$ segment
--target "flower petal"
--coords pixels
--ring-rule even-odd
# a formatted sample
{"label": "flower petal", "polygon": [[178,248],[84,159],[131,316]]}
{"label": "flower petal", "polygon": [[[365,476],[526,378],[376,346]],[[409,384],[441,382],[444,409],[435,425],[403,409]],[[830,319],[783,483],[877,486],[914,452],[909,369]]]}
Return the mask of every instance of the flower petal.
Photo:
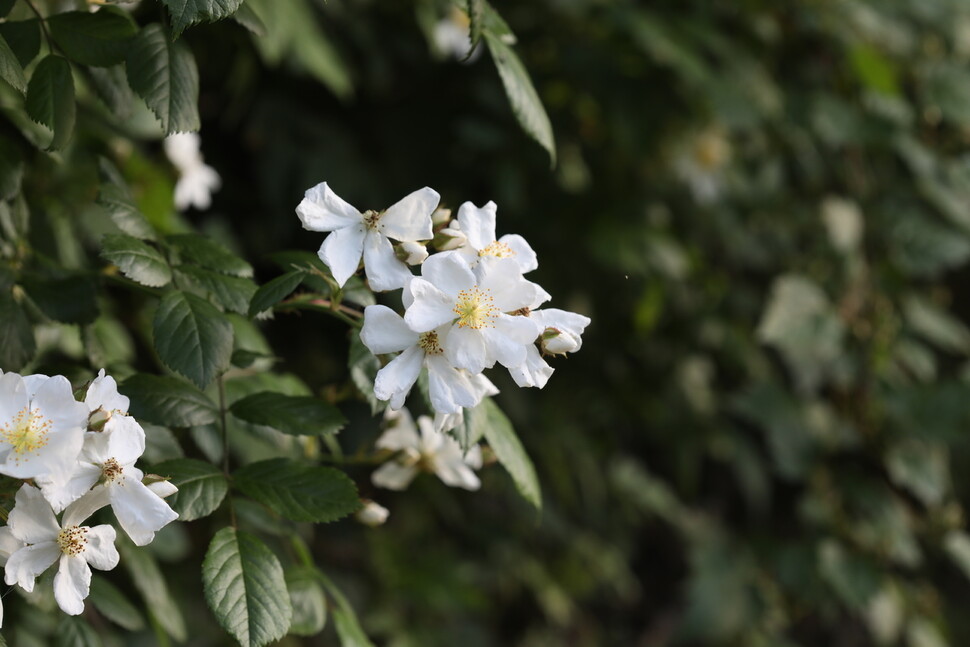
{"label": "flower petal", "polygon": [[522,363],[516,366],[512,366],[508,368],[510,374],[518,386],[523,387],[532,387],[543,388],[554,371],[554,370],[541,356],[538,350],[534,345],[527,346],[527,353],[526,360]]}
{"label": "flower petal", "polygon": [[430,282],[450,298],[455,299],[460,291],[469,289],[475,285],[477,281],[475,276],[465,259],[457,251],[438,253],[426,260],[422,267],[422,278]]}
{"label": "flower petal", "polygon": [[370,305],[364,309],[364,321],[360,334],[361,342],[375,354],[384,354],[401,351],[416,344],[419,336],[408,327],[403,318],[391,309],[383,305]]}
{"label": "flower petal", "polygon": [[449,362],[457,368],[462,368],[473,374],[480,373],[493,362],[486,351],[485,339],[481,331],[467,327],[453,326],[448,332],[443,345],[445,355]]}
{"label": "flower petal", "polygon": [[86,537],[87,541],[85,548],[82,554],[85,561],[95,568],[106,571],[115,568],[119,561],[119,554],[115,546],[116,532],[114,526],[104,524],[88,528]]}
{"label": "flower petal", "polygon": [[75,467],[74,471],[66,475],[54,473],[35,478],[35,482],[39,485],[44,496],[55,512],[60,512],[91,489],[101,477],[102,471],[101,466],[90,463],[80,463]]}
{"label": "flower petal", "polygon": [[15,417],[28,406],[29,400],[24,379],[21,375],[14,373],[5,373],[0,378],[0,428],[10,425]]}
{"label": "flower petal", "polygon": [[390,425],[375,443],[375,447],[395,451],[420,447],[420,441],[416,425],[407,409],[402,409],[385,413],[385,419]]}
{"label": "flower petal", "polygon": [[113,510],[122,528],[137,546],[143,546],[151,543],[156,532],[179,516],[168,504],[140,481],[132,478],[124,478],[123,482],[108,487],[111,497]]}
{"label": "flower petal", "polygon": [[61,553],[60,549],[55,541],[51,540],[24,547],[10,555],[5,566],[5,582],[9,585],[17,584],[27,592],[32,591],[36,577],[45,571],[56,562]]}
{"label": "flower petal", "polygon": [[53,586],[55,599],[60,609],[69,615],[80,615],[84,609],[84,599],[88,596],[90,589],[91,571],[86,561],[80,555],[72,556],[65,554],[61,556],[58,571],[54,578]]}
{"label": "flower petal", "polygon": [[318,256],[330,269],[338,285],[342,287],[349,277],[355,273],[362,255],[365,235],[366,231],[362,222],[334,230],[323,242],[318,252]]}
{"label": "flower petal", "polygon": [[394,461],[390,461],[385,463],[372,473],[371,480],[375,486],[393,490],[405,490],[417,473],[417,469],[413,466],[408,466],[402,465]]}
{"label": "flower petal", "polygon": [[459,208],[457,219],[460,225],[461,230],[466,236],[470,245],[476,250],[481,250],[496,240],[495,231],[497,205],[492,201],[488,201],[481,209],[470,202],[465,202]]}
{"label": "flower petal", "polygon": [[494,296],[494,305],[504,312],[512,312],[523,308],[530,307],[537,301],[537,292],[542,289],[535,283],[525,280],[518,265],[513,258],[482,257],[476,268],[480,280],[479,284],[481,288],[489,290]]}
{"label": "flower petal", "polygon": [[327,183],[323,182],[307,190],[303,199],[295,210],[305,229],[312,231],[331,231],[348,227],[358,223],[362,223],[362,217],[360,212],[335,194],[330,188]]}
{"label": "flower petal", "polygon": [[384,211],[378,223],[378,228],[384,235],[400,241],[410,241],[427,240],[433,238],[433,228],[431,215],[439,203],[440,195],[430,187],[424,187],[406,196]]}
{"label": "flower petal", "polygon": [[0,566],[4,565],[9,557],[15,552],[25,546],[25,543],[15,537],[8,526],[4,526],[0,528]]}
{"label": "flower petal", "polygon": [[129,398],[120,394],[117,389],[117,384],[114,378],[105,374],[105,370],[101,369],[97,377],[88,387],[84,401],[90,411],[95,411],[100,408],[110,412],[127,413],[130,403]]}
{"label": "flower petal", "polygon": [[456,316],[454,312],[455,303],[453,299],[429,282],[421,278],[415,278],[409,283],[409,288],[414,300],[405,312],[404,319],[408,326],[416,332],[427,332],[454,320]]}
{"label": "flower petal", "polygon": [[38,544],[45,541],[53,541],[60,531],[60,527],[55,518],[51,507],[38,488],[25,484],[17,491],[14,508],[10,511],[7,522],[15,537],[29,544]]}
{"label": "flower petal", "polygon": [[467,373],[453,367],[444,356],[427,356],[425,363],[428,367],[429,387],[429,396],[435,413],[455,414],[461,411],[462,407],[474,407],[480,401]]}
{"label": "flower petal", "polygon": [[378,371],[375,380],[374,391],[375,397],[380,400],[389,400],[394,394],[408,393],[419,376],[425,354],[423,350],[416,346],[411,346],[388,364]]}
{"label": "flower petal", "polygon": [[63,526],[79,525],[99,509],[110,504],[110,497],[108,489],[105,485],[101,484],[96,486],[73,503],[65,510],[62,519]]}
{"label": "flower petal", "polygon": [[522,236],[515,234],[511,234],[500,237],[499,241],[509,247],[515,254],[513,258],[523,274],[534,270],[538,268],[537,255],[526,240]]}
{"label": "flower petal", "polygon": [[391,241],[379,233],[370,230],[365,236],[363,247],[364,269],[371,288],[376,291],[388,291],[403,287],[413,276],[405,263],[396,257]]}
{"label": "flower petal", "polygon": [[129,416],[116,415],[110,418],[105,425],[103,433],[107,436],[107,448],[108,458],[114,458],[121,466],[134,464],[137,459],[144,453],[146,440],[145,431],[135,419]]}
{"label": "flower petal", "polygon": [[483,329],[482,333],[485,341],[489,358],[507,367],[517,366],[526,361],[526,349],[533,344],[540,331],[537,325],[529,317],[511,316],[502,314],[496,319],[494,327]]}

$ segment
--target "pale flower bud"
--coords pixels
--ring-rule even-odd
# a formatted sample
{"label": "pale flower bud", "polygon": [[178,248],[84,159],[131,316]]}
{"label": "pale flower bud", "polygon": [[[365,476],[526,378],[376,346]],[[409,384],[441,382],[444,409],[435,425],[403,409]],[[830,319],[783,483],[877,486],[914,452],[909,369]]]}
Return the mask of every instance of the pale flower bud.
{"label": "pale flower bud", "polygon": [[90,413],[88,421],[88,430],[93,431],[102,431],[106,423],[111,417],[111,412],[106,411],[101,407]]}
{"label": "pale flower bud", "polygon": [[436,228],[446,225],[450,221],[452,212],[450,208],[438,207],[433,212],[431,215],[433,226]]}
{"label": "pale flower bud", "polygon": [[543,353],[551,355],[563,354],[576,351],[581,346],[580,337],[569,332],[550,327],[545,329],[540,338],[540,342]]}
{"label": "pale flower bud", "polygon": [[148,489],[161,498],[165,498],[178,492],[178,488],[165,477],[154,474],[145,474],[142,481],[148,488]]}
{"label": "pale flower bud", "polygon": [[404,241],[399,243],[395,247],[397,257],[408,265],[418,265],[424,262],[429,256],[425,245],[411,241]]}
{"label": "pale flower bud", "polygon": [[384,524],[389,516],[389,510],[381,505],[371,500],[363,500],[364,505],[355,515],[355,519],[359,522],[370,527],[376,527]]}
{"label": "pale flower bud", "polygon": [[467,236],[461,231],[459,223],[455,220],[452,220],[448,227],[444,228],[437,232],[433,241],[434,245],[438,251],[446,251],[459,248],[467,244]]}

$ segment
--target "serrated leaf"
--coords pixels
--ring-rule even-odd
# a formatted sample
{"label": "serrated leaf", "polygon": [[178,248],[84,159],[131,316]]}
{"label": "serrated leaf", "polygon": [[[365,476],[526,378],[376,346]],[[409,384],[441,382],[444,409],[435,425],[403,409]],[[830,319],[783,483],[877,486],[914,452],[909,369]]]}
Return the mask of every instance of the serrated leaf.
{"label": "serrated leaf", "polygon": [[154,343],[159,356],[168,367],[190,379],[202,389],[229,367],[233,341],[233,328],[226,316],[208,302],[194,295],[179,291],[172,291],[165,295],[160,302],[153,321]]}
{"label": "serrated leaf", "polygon": [[102,643],[97,634],[83,618],[64,616],[57,625],[54,642],[55,647],[101,647]]}
{"label": "serrated leaf", "polygon": [[201,127],[198,109],[199,80],[197,67],[193,55],[183,43],[170,41],[160,24],[152,23],[143,28],[130,44],[126,59],[126,69],[130,86],[146,103],[159,120],[166,135],[179,132],[196,131]]}
{"label": "serrated leaf", "polygon": [[233,415],[247,422],[271,427],[285,433],[295,435],[319,435],[336,433],[347,423],[346,419],[337,407],[316,398],[304,396],[292,396],[265,391],[247,396],[235,402],[230,408]]}
{"label": "serrated leaf", "polygon": [[334,598],[336,605],[332,610],[335,628],[342,647],[374,647],[373,643],[368,639],[360,624],[352,606],[343,594],[329,578],[321,572],[316,571],[318,577],[329,595]]}
{"label": "serrated leaf", "polygon": [[334,468],[313,466],[284,458],[279,458],[252,463],[237,470],[233,475],[233,482],[242,492],[292,521],[331,522],[353,513],[360,507],[355,485],[343,472]]}
{"label": "serrated leaf", "polygon": [[170,636],[177,641],[183,642],[188,638],[184,618],[169,590],[165,580],[156,562],[146,548],[138,548],[124,536],[118,536],[117,545],[121,558],[120,562],[129,572],[135,585],[145,602],[145,609]]}
{"label": "serrated leaf", "polygon": [[253,274],[252,266],[247,262],[213,240],[202,235],[189,233],[166,236],[165,240],[178,254],[182,262],[195,264],[205,268],[231,275],[247,278],[251,278]]}
{"label": "serrated leaf", "polygon": [[25,68],[39,55],[41,40],[41,30],[39,21],[35,19],[21,21],[11,21],[0,23],[0,33],[16,56],[21,66]]}
{"label": "serrated leaf", "polygon": [[471,44],[468,55],[469,57],[478,45],[482,37],[484,16],[485,0],[467,0],[466,9],[469,19],[469,35]]}
{"label": "serrated leaf", "polygon": [[8,289],[0,292],[0,367],[8,371],[18,371],[35,356],[36,348],[32,327],[21,307],[16,301]]}
{"label": "serrated leaf", "polygon": [[490,399],[483,399],[481,404],[486,418],[486,423],[482,431],[485,438],[499,461],[511,476],[520,494],[539,511],[542,506],[541,491],[532,461],[526,453],[509,420],[494,401]]}
{"label": "serrated leaf", "polygon": [[177,271],[201,291],[203,296],[209,296],[218,304],[226,310],[246,315],[249,306],[250,300],[257,290],[255,283],[250,279],[227,275],[192,265],[180,265]]}
{"label": "serrated leaf", "polygon": [[244,647],[259,647],[282,637],[289,628],[292,610],[282,569],[275,555],[257,537],[225,527],[215,535],[209,545],[202,567],[202,577],[206,601],[220,625]]}
{"label": "serrated leaf", "polygon": [[311,636],[318,634],[326,626],[327,614],[326,598],[313,570],[306,568],[288,568],[284,574],[293,612],[291,624],[288,633],[292,635]]}
{"label": "serrated leaf", "polygon": [[552,166],[556,161],[556,151],[552,128],[548,117],[528,74],[516,53],[497,36],[486,30],[483,35],[491,53],[514,113],[522,128],[549,153]]}
{"label": "serrated leaf", "polygon": [[177,38],[186,27],[204,21],[215,21],[232,15],[242,5],[242,0],[162,0],[162,3],[168,7],[172,20],[173,35]]}
{"label": "serrated leaf", "polygon": [[259,287],[253,296],[249,305],[248,315],[252,317],[270,308],[294,291],[302,281],[306,273],[299,271],[292,271],[277,277]]}
{"label": "serrated leaf", "polygon": [[103,237],[101,255],[104,259],[117,266],[124,275],[135,282],[151,287],[161,287],[166,285],[171,281],[172,273],[168,263],[158,250],[144,242],[131,236],[120,234],[110,234]]}
{"label": "serrated leaf", "polygon": [[23,95],[27,87],[27,81],[22,67],[15,53],[10,47],[1,33],[0,36],[0,77]]}
{"label": "serrated leaf", "polygon": [[215,423],[218,419],[218,410],[214,403],[203,393],[184,381],[173,377],[136,374],[125,381],[119,388],[119,392],[130,399],[130,414],[138,419],[163,426],[182,427],[189,427]]}
{"label": "serrated leaf", "polygon": [[93,322],[98,316],[97,292],[95,282],[84,276],[76,275],[59,278],[29,278],[22,281],[23,288],[34,303],[50,318],[64,323],[87,324]]}
{"label": "serrated leaf", "polygon": [[85,65],[104,67],[124,63],[127,46],[138,30],[128,13],[120,9],[108,6],[93,14],[87,11],[75,11],[56,14],[47,19],[47,24],[51,35],[58,46],[67,57]]}
{"label": "serrated leaf", "polygon": [[109,109],[114,116],[121,120],[125,120],[131,115],[134,96],[128,83],[124,64],[105,67],[89,67],[83,68],[83,72],[99,97]]}
{"label": "serrated leaf", "polygon": [[24,158],[20,147],[11,139],[0,134],[0,200],[4,201],[13,199],[20,191],[24,170]]}
{"label": "serrated leaf", "polygon": [[194,459],[176,459],[157,464],[150,468],[151,473],[170,478],[170,482],[179,488],[178,492],[165,499],[179,515],[179,521],[192,521],[209,515],[220,506],[228,490],[228,484],[222,471],[209,463]]}
{"label": "serrated leaf", "polygon": [[27,87],[25,106],[28,115],[33,121],[45,125],[53,131],[53,138],[49,148],[53,150],[60,149],[68,140],[73,130],[76,114],[74,83],[70,65],[63,57],[51,54],[42,59],[33,72]]}
{"label": "serrated leaf", "polygon": [[136,238],[144,240],[155,240],[154,230],[136,205],[134,200],[123,177],[116,167],[108,159],[101,157],[99,161],[99,175],[101,179],[100,191],[97,200],[98,204],[106,209],[115,225],[125,233]]}
{"label": "serrated leaf", "polygon": [[93,577],[91,583],[89,600],[102,615],[121,627],[130,631],[137,631],[142,629],[145,625],[144,617],[135,605],[131,602],[127,596],[111,583],[102,577]]}

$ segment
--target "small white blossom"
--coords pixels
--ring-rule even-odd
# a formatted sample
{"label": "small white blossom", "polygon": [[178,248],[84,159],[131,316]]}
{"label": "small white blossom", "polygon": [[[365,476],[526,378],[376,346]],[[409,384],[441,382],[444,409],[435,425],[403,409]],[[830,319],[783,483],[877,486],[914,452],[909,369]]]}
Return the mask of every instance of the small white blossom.
{"label": "small white blossom", "polygon": [[470,20],[468,14],[457,7],[451,7],[447,15],[435,24],[432,34],[432,38],[435,48],[443,54],[449,55],[457,60],[470,62],[477,59],[481,52],[481,46],[471,53],[472,44],[470,33]]}
{"label": "small white blossom", "polygon": [[[488,256],[513,259],[524,274],[536,269],[538,265],[536,254],[526,240],[521,236],[514,234],[507,234],[496,240],[496,217],[497,205],[490,200],[482,207],[476,207],[472,202],[464,202],[459,209],[457,219],[457,230],[464,238],[464,242],[454,247],[471,265],[477,264],[479,258]],[[452,235],[457,231],[454,222],[449,229]],[[452,236],[454,240],[461,240],[456,236]]]}
{"label": "small white blossom", "polygon": [[212,167],[205,164],[200,149],[201,140],[198,133],[176,133],[165,138],[163,145],[166,155],[179,172],[179,178],[176,183],[174,200],[176,208],[180,211],[184,211],[191,207],[201,210],[207,209],[211,204],[211,194],[221,188],[221,177]]}
{"label": "small white blossom", "polygon": [[552,308],[531,311],[529,315],[541,328],[538,347],[534,345],[528,347],[526,361],[517,366],[509,368],[509,372],[518,386],[543,388],[554,370],[544,359],[542,355],[554,355],[577,351],[581,348],[582,342],[581,335],[591,321],[588,317],[575,313]]}
{"label": "small white blossom", "polygon": [[362,213],[336,195],[325,182],[308,190],[296,210],[305,230],[331,233],[325,239],[318,252],[320,258],[330,269],[338,285],[342,286],[356,271],[362,257],[367,278],[373,290],[384,291],[403,287],[412,276],[406,265],[396,256],[391,239],[403,242],[414,242],[431,239],[433,233],[431,215],[439,201],[439,194],[432,189],[425,187],[408,195],[384,211],[366,211]]}
{"label": "small white blossom", "polygon": [[119,562],[119,555],[114,545],[115,531],[109,524],[92,527],[78,525],[87,518],[83,507],[71,506],[64,512],[62,521],[58,523],[52,509],[38,489],[26,484],[17,492],[14,509],[9,513],[8,526],[13,536],[26,545],[9,555],[5,567],[5,582],[9,585],[17,584],[30,593],[33,589],[36,578],[57,561],[59,567],[53,583],[55,600],[60,608],[69,615],[77,615],[83,612],[85,598],[90,594],[91,566],[100,570],[112,570]]}
{"label": "small white blossom", "polygon": [[730,142],[719,127],[711,126],[686,138],[674,161],[674,169],[681,180],[687,184],[695,200],[701,204],[711,204],[723,193],[724,171],[732,155]]}
{"label": "small white blossom", "polygon": [[476,445],[464,453],[457,441],[448,435],[435,431],[432,421],[428,416],[419,416],[416,426],[408,411],[403,409],[396,412],[388,412],[384,418],[392,424],[375,443],[378,448],[399,452],[397,457],[385,463],[372,474],[372,481],[376,486],[396,490],[404,490],[421,469],[433,472],[447,485],[476,491],[481,485],[473,470],[480,469],[482,464],[481,449]]}
{"label": "small white blossom", "polygon": [[833,196],[829,196],[824,199],[821,205],[821,216],[831,242],[838,251],[847,254],[854,252],[858,249],[862,239],[864,227],[864,219],[858,204],[853,201]]}
{"label": "small white blossom", "polygon": [[376,527],[384,524],[389,516],[389,510],[385,507],[371,500],[366,500],[363,506],[355,515],[355,519],[361,523],[370,527]]}

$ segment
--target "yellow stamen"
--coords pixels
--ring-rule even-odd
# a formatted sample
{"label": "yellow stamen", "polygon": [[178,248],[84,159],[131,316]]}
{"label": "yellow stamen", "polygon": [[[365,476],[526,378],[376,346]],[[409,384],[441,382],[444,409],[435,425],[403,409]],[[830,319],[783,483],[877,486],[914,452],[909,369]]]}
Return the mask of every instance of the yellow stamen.
{"label": "yellow stamen", "polygon": [[107,460],[102,466],[102,482],[107,483],[121,480],[123,473],[123,469],[116,459],[112,457]]}
{"label": "yellow stamen", "polygon": [[86,536],[88,532],[88,527],[70,526],[61,530],[57,537],[57,542],[63,555],[76,556],[84,551],[88,542]]}
{"label": "yellow stamen", "polygon": [[494,327],[494,321],[501,312],[493,305],[493,298],[488,290],[483,290],[476,286],[467,290],[459,291],[457,302],[453,310],[458,317],[457,323],[460,328],[469,327],[475,329],[486,327]]}
{"label": "yellow stamen", "polygon": [[515,253],[509,245],[498,241],[494,241],[478,252],[479,257],[490,256],[501,258],[509,258],[515,256]]}
{"label": "yellow stamen", "polygon": [[441,354],[443,350],[440,345],[439,339],[437,333],[433,331],[430,331],[419,335],[418,346],[424,350],[429,355],[436,355]]}
{"label": "yellow stamen", "polygon": [[34,453],[48,444],[48,437],[52,422],[41,415],[38,409],[30,409],[26,407],[15,416],[11,422],[0,427],[0,440],[12,446],[14,463],[19,463],[22,456],[25,461]]}

